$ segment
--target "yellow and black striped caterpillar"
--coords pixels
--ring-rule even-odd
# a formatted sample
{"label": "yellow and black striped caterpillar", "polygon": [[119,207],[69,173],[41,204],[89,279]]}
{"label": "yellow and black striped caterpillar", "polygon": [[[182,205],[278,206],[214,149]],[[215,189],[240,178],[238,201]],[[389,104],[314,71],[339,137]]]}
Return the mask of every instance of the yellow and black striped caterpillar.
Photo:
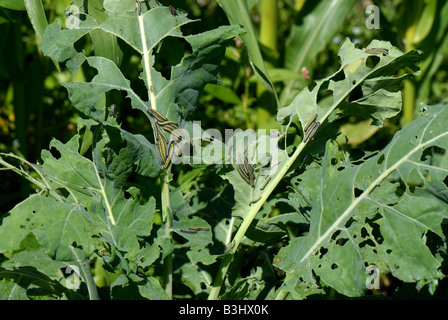
{"label": "yellow and black striped caterpillar", "polygon": [[236,166],[237,170],[242,178],[250,185],[253,187],[255,186],[255,175],[253,166],[248,162],[247,158],[242,156],[241,154],[238,154],[238,160]]}
{"label": "yellow and black striped caterpillar", "polygon": [[305,142],[311,139],[313,139],[313,137],[317,131],[320,125],[320,122],[316,122],[317,114],[315,114],[308,124],[305,126],[304,131],[304,135],[303,142]]}
{"label": "yellow and black striped caterpillar", "polygon": [[158,155],[162,165],[162,169],[166,170],[171,162],[175,144],[172,138],[168,144],[168,140],[163,131],[164,130],[168,132],[179,141],[183,140],[181,131],[179,126],[177,122],[168,120],[165,116],[158,111],[151,108],[146,111],[151,117],[155,134],[155,139],[157,150]]}

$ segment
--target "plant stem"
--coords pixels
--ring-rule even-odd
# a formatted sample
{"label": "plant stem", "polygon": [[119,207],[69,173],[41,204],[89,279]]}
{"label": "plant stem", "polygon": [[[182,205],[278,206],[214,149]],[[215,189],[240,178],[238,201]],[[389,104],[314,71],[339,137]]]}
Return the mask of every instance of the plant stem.
{"label": "plant stem", "polygon": [[152,84],[151,70],[150,53],[147,45],[146,38],[146,32],[144,27],[143,16],[144,15],[139,15],[138,18],[139,25],[140,29],[140,33],[142,42],[142,47],[143,65],[146,77],[147,82],[148,90],[151,106],[153,109],[157,110],[156,101]]}
{"label": "plant stem", "polygon": [[280,169],[278,173],[273,177],[271,183],[266,188],[262,195],[260,200],[252,206],[250,208],[248,213],[239,227],[237,232],[233,239],[234,245],[229,254],[225,255],[222,261],[208,298],[210,300],[215,300],[218,298],[221,287],[230,264],[233,259],[233,256],[253,220],[263,204],[279,183],[305,147],[306,143],[301,142],[294,153]]}
{"label": "plant stem", "polygon": [[[234,238],[234,245],[231,251],[224,258],[221,263],[220,268],[213,284],[213,286],[208,298],[209,300],[213,300],[217,299],[223,282],[229,266],[234,254],[238,248],[239,244],[256,215],[266,200],[289,170],[308,142],[302,142],[298,146],[294,153],[280,169],[272,179],[270,184],[266,188],[262,195],[260,200],[254,205],[250,207],[249,211],[239,228]],[[339,100],[334,102],[333,106],[321,117],[317,120],[322,123],[341,102],[345,98],[342,95]]]}
{"label": "plant stem", "polygon": [[[162,218],[166,225],[165,233],[167,237],[171,238],[172,221],[172,217],[170,205],[169,188],[169,182],[166,171],[163,175],[161,200],[162,206]],[[163,281],[166,293],[172,298],[172,285],[173,263],[173,255],[171,251],[164,259],[163,268]]]}
{"label": "plant stem", "polygon": [[85,282],[87,286],[88,291],[90,300],[100,300],[93,276],[91,272],[89,260],[87,259],[83,259],[79,256],[77,251],[74,247],[70,245],[69,247],[72,252],[76,262],[77,262],[80,268],[79,272],[81,277]]}
{"label": "plant stem", "polygon": [[403,91],[403,110],[402,127],[404,126],[413,120],[415,115],[414,113],[415,105],[416,94],[415,81],[412,79],[408,79],[403,81],[404,86]]}
{"label": "plant stem", "polygon": [[[277,43],[278,21],[277,17],[278,5],[277,0],[262,0],[261,5],[260,34],[260,43],[269,50],[270,59],[265,60],[265,64],[268,69],[274,67],[274,64],[268,60],[275,60],[278,58]],[[271,101],[272,97],[261,99],[261,104],[264,105],[257,108],[257,126],[259,127],[271,120],[272,115],[269,109],[269,106],[274,104],[274,101]],[[266,89],[262,83],[258,82],[257,87],[257,96],[259,99]]]}

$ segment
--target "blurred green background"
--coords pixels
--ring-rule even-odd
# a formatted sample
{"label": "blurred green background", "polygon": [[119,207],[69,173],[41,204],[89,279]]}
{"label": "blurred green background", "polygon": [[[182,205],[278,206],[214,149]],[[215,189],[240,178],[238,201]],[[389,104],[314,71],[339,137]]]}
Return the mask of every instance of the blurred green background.
{"label": "blurred green background", "polygon": [[[421,1],[387,0],[383,1],[351,0],[312,1],[308,0],[240,0],[249,12],[251,26],[261,48],[262,57],[281,106],[286,106],[302,88],[336,71],[339,66],[337,51],[344,38],[349,37],[361,47],[367,46],[372,39],[387,40],[404,51],[418,49],[425,52],[420,74],[414,79],[405,83],[403,90],[403,112],[397,117],[386,122],[386,126],[380,130],[370,128],[368,122],[353,118],[335,124],[343,134],[340,143],[347,143],[347,148],[354,150],[378,149],[385,145],[396,131],[414,118],[422,104],[432,104],[443,100],[448,94],[448,1],[432,0]],[[46,148],[53,137],[66,142],[76,131],[76,120],[79,115],[68,99],[66,89],[60,84],[74,79],[64,64],[57,64],[39,51],[38,45],[46,24],[56,20],[65,27],[66,9],[72,4],[89,8],[101,8],[102,0],[42,0],[0,0],[0,152],[17,154],[31,162],[39,162],[41,150]],[[201,97],[194,120],[200,120],[203,128],[215,128],[223,131],[227,128],[277,128],[275,99],[253,73],[246,48],[238,38],[227,51],[220,72],[221,86],[208,85]],[[167,0],[158,2],[188,12],[189,18],[201,20],[183,29],[184,33],[199,33],[229,23],[226,13],[216,0]],[[0,217],[33,192],[34,187],[11,171],[0,169]],[[114,92],[107,102],[118,104],[119,120],[127,131],[144,134],[151,129],[146,116],[132,109],[122,94]],[[90,55],[107,55],[107,36],[92,33],[76,43],[76,48]],[[120,45],[121,69],[131,81],[137,80],[141,68],[138,57]],[[378,29],[367,29],[366,20],[374,13],[365,11],[371,5],[378,7]],[[81,68],[74,80],[87,80],[93,77]],[[168,62],[158,59],[155,67],[162,72]]]}

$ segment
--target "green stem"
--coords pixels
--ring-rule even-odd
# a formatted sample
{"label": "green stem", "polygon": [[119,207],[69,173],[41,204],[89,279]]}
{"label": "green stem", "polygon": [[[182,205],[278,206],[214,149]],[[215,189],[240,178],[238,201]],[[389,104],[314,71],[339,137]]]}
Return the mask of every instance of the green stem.
{"label": "green stem", "polygon": [[[250,207],[249,211],[239,228],[234,238],[234,245],[231,251],[224,258],[221,263],[220,268],[214,282],[210,293],[208,299],[213,300],[217,299],[223,282],[231,261],[232,261],[233,255],[236,251],[244,235],[258,212],[264,203],[285,175],[305,147],[308,142],[302,142],[298,146],[294,153],[280,169],[272,179],[271,181],[265,189],[260,199],[257,203]],[[345,96],[341,96],[339,100],[334,102],[333,106],[321,117],[316,120],[322,123],[326,119],[337,106],[341,103]],[[363,81],[362,78],[359,82]]]}
{"label": "green stem", "polygon": [[301,142],[293,154],[279,171],[272,179],[271,183],[269,183],[262,195],[260,200],[252,206],[250,208],[248,213],[239,227],[237,232],[233,239],[234,245],[229,254],[225,255],[222,261],[208,298],[210,300],[215,300],[218,298],[221,287],[230,264],[233,259],[233,256],[253,220],[263,204],[279,183],[305,147],[306,143]]}
{"label": "green stem", "polygon": [[83,279],[86,284],[88,291],[90,300],[100,300],[93,276],[91,272],[89,260],[87,259],[83,259],[79,256],[77,251],[74,247],[70,245],[69,247],[73,254],[77,263],[79,264],[80,270],[79,270],[81,278]]}
{"label": "green stem", "polygon": [[[170,205],[169,188],[169,181],[166,173],[163,174],[162,191],[161,199],[162,207],[162,218],[166,225],[165,232],[167,237],[171,238],[172,221],[172,217]],[[173,261],[173,255],[171,251],[164,259],[163,268],[163,281],[165,290],[168,295],[172,297]]]}
{"label": "green stem", "polygon": [[[260,43],[265,47],[269,49],[268,55],[274,60],[278,59],[277,43],[278,21],[278,0],[262,0],[261,5],[260,34]],[[272,115],[268,107],[274,103],[270,97],[267,101],[266,99],[261,99],[262,104],[266,103],[267,105],[257,107],[257,126],[262,127],[265,123],[269,122],[272,117]],[[257,87],[257,96],[260,97],[267,90],[262,83],[258,82]],[[268,69],[275,66],[267,58],[264,62]]]}
{"label": "green stem", "polygon": [[142,62],[144,67],[144,71],[146,75],[148,90],[151,106],[151,107],[157,111],[156,100],[152,84],[151,69],[152,64],[150,60],[150,51],[153,48],[148,48],[146,38],[146,32],[144,26],[143,15],[138,15],[138,19],[143,52],[142,53]]}
{"label": "green stem", "polygon": [[277,30],[278,32],[277,23],[277,0],[263,0],[261,6],[260,36],[260,42],[265,46],[273,51],[273,54],[277,52],[276,48],[277,44]]}
{"label": "green stem", "polygon": [[415,83],[412,79],[408,79],[403,82],[404,86],[403,91],[403,121],[402,126],[404,126],[413,120],[415,116],[415,106],[416,92]]}
{"label": "green stem", "polygon": [[276,297],[275,300],[285,300],[289,293],[289,292],[282,290],[281,290]]}

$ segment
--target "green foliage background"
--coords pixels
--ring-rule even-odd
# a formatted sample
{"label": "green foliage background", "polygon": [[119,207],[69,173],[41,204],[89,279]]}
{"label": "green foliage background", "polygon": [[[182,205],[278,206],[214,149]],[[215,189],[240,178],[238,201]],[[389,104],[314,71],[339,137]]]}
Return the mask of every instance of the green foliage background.
{"label": "green foliage background", "polygon": [[[197,99],[193,120],[200,120],[203,128],[279,129],[277,106],[286,107],[283,116],[291,117],[287,145],[298,144],[300,128],[307,118],[294,103],[294,97],[306,87],[313,88],[316,81],[337,73],[340,66],[338,51],[344,38],[349,37],[363,49],[376,38],[387,41],[404,52],[417,49],[423,52],[419,75],[404,80],[402,111],[393,113],[386,119],[373,119],[382,125],[371,126],[372,120],[357,113],[349,114],[346,119],[332,122],[331,133],[342,132],[335,140],[345,153],[337,150],[331,143],[312,145],[311,158],[322,153],[325,144],[324,168],[311,167],[291,185],[280,182],[277,193],[259,213],[274,220],[261,220],[247,230],[252,239],[269,236],[268,246],[241,238],[244,250],[237,251],[221,298],[274,298],[282,295],[272,289],[286,276],[290,298],[303,298],[307,296],[340,298],[359,295],[355,286],[336,292],[330,287],[344,288],[338,281],[343,274],[330,278],[319,266],[333,269],[334,265],[310,259],[308,267],[299,263],[293,245],[279,251],[286,243],[284,234],[305,249],[311,237],[296,238],[305,222],[289,216],[292,207],[300,213],[306,205],[302,196],[315,192],[300,186],[306,181],[312,181],[316,171],[336,170],[335,158],[348,168],[348,161],[356,161],[366,154],[382,149],[392,141],[395,133],[413,120],[424,105],[442,103],[448,92],[448,39],[448,5],[442,1],[383,1],[376,3],[381,12],[380,29],[366,29],[365,1],[332,1],[330,7],[326,1],[191,1],[159,1],[165,5],[172,5],[198,22],[184,24],[183,34],[196,35],[232,23],[242,24],[246,32],[239,35],[244,42],[228,41],[218,74],[221,84],[207,84]],[[52,151],[66,151],[58,162],[80,161],[79,166],[85,168],[86,185],[78,185],[77,177],[67,174],[64,179],[76,190],[75,199],[88,199],[83,187],[95,192],[100,187],[91,179],[97,168],[72,150],[83,149],[76,137],[77,132],[94,132],[97,124],[85,119],[88,114],[72,106],[83,82],[110,77],[83,64],[76,74],[75,84],[63,85],[71,80],[76,65],[65,65],[45,56],[39,47],[47,22],[59,21],[64,26],[65,11],[72,1],[42,1],[10,1],[0,1],[1,56],[0,63],[0,152],[11,153],[26,159],[29,163],[16,162],[35,178],[39,178],[31,163],[44,162],[47,170],[57,167]],[[150,225],[132,225],[137,215],[144,221],[160,221],[162,217],[155,203],[159,201],[161,180],[149,186],[140,175],[116,171],[109,191],[117,190],[125,184],[131,198],[122,199],[133,218],[104,236],[115,240],[117,252],[107,247],[111,255],[101,260],[99,255],[86,266],[82,262],[88,252],[96,250],[97,245],[80,234],[75,248],[69,239],[63,248],[51,248],[55,260],[44,261],[38,258],[31,265],[39,269],[42,278],[32,282],[41,288],[42,292],[20,293],[14,298],[39,297],[49,293],[53,297],[84,298],[94,285],[100,289],[97,298],[143,298],[162,299],[170,297],[150,275],[160,273],[152,264],[158,258],[157,246],[169,252],[170,242],[160,234],[140,252],[136,239],[154,236]],[[216,217],[215,211],[230,214],[234,199],[216,172],[199,168],[188,170],[175,166],[171,201],[179,215],[200,212]],[[185,264],[175,275],[173,292],[177,298],[206,298],[205,288],[219,269],[214,261],[225,249],[208,252],[197,249],[214,241],[202,232],[200,239],[179,234],[190,242],[184,246],[192,249],[188,254],[189,261],[199,262],[205,272],[190,269],[199,265]],[[443,278],[445,252],[439,248],[431,262],[439,270],[434,274],[403,268],[384,274],[381,291],[372,293],[394,297],[445,297],[446,281],[442,279],[437,286],[425,281],[425,277]],[[119,40],[111,38],[98,30],[76,42],[76,50],[113,60],[141,97],[148,94],[138,77],[143,68],[139,56]],[[109,127],[109,142],[118,137],[138,149],[152,133],[149,121],[122,92],[110,91],[106,101],[94,101],[93,104],[118,105],[116,122],[121,124],[122,131]],[[56,204],[36,196],[28,197],[39,186],[17,176],[12,170],[1,170],[0,175],[0,219],[28,207],[34,211]],[[30,261],[24,249],[42,250],[41,243],[52,242],[45,237],[65,237],[57,232],[61,227],[54,224],[54,234],[28,236],[18,244],[22,234],[8,228],[6,218],[1,237],[10,241],[1,245],[3,252],[18,251],[14,259],[23,264]],[[93,274],[94,283],[87,283],[82,296],[68,295],[60,283],[43,275],[57,274],[64,265],[62,260],[77,260],[83,272]],[[193,48],[180,46],[178,42],[168,39],[158,50],[154,66],[164,76]],[[345,242],[353,232],[363,233],[362,224],[377,219],[376,213],[365,210],[361,220],[347,222],[347,235],[340,233],[334,237],[335,242]],[[124,264],[119,252],[125,252],[139,260],[147,278],[123,276],[137,266]],[[423,223],[432,231],[425,236],[436,243],[447,231],[439,226],[444,218],[439,216],[431,223]],[[347,248],[341,249],[322,248],[319,260],[337,261]],[[2,269],[0,276],[20,282],[24,274],[36,274],[32,267],[23,267],[16,276]],[[98,21],[102,20],[101,1],[83,1]],[[189,220],[181,217],[172,226],[179,228],[202,224],[206,219]],[[59,203],[53,220],[66,216],[71,207]],[[374,237],[376,230],[368,230],[362,241],[389,242]],[[402,207],[417,202],[413,196],[403,191]],[[111,153],[120,147],[107,142],[91,149],[109,148]],[[228,219],[214,221],[213,229],[225,228]],[[380,154],[361,169],[370,173]],[[317,272],[324,289],[316,288],[312,272]],[[396,189],[387,183],[376,191],[381,194]],[[220,173],[237,189],[232,173]],[[307,295],[298,290],[297,279],[306,284]],[[95,220],[95,228],[106,229],[106,220]],[[442,152],[435,166],[447,168]],[[140,161],[123,154],[123,164]],[[8,257],[0,255],[0,263],[8,268]],[[244,16],[244,10],[234,10],[239,5],[245,6],[251,15]],[[84,225],[86,234],[95,233],[91,225]],[[103,60],[97,58],[89,60],[91,67]],[[392,234],[396,229],[382,229],[383,235]],[[283,230],[276,229],[282,220],[287,227]],[[363,259],[372,256],[372,252],[362,252]],[[44,220],[35,222],[52,225],[54,221]],[[74,226],[82,225],[83,221],[69,221]],[[428,124],[422,120],[416,132]],[[446,211],[446,202],[440,204],[440,211]],[[139,153],[138,158],[151,158],[147,154]],[[307,67],[308,77],[302,73],[303,65]],[[402,266],[401,259],[389,264]],[[217,232],[216,237],[225,238],[226,234]],[[436,108],[431,114],[444,114]],[[95,111],[89,117],[101,118]],[[353,184],[362,189],[363,181]],[[185,197],[193,202],[185,206]],[[391,220],[391,224],[401,225],[399,221]],[[384,246],[384,260],[389,256]],[[202,279],[188,277],[201,274]],[[409,244],[419,245],[411,238]],[[405,181],[409,176],[400,173]],[[413,276],[421,281],[413,283]]]}

